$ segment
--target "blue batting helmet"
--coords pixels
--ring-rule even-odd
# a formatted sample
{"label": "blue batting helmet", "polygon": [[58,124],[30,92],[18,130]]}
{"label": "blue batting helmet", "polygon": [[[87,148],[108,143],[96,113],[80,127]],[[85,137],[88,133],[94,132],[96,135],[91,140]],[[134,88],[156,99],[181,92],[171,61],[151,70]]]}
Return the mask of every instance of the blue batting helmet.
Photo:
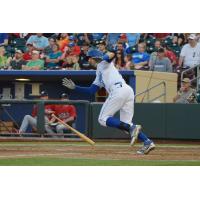
{"label": "blue batting helmet", "polygon": [[75,43],[73,42],[71,42],[67,45],[70,47],[74,47],[75,45]]}
{"label": "blue batting helmet", "polygon": [[98,58],[102,59],[103,57],[103,53],[101,51],[94,49],[90,50],[89,50],[87,54],[88,57],[94,58]]}
{"label": "blue batting helmet", "polygon": [[69,38],[69,40],[73,41],[77,38],[73,35],[70,35]]}

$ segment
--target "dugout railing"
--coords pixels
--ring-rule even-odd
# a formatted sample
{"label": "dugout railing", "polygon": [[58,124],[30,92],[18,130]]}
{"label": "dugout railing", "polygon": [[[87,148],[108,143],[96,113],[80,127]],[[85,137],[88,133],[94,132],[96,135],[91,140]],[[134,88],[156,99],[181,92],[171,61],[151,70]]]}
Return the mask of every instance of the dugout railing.
{"label": "dugout railing", "polygon": [[[22,110],[23,108],[23,104],[33,104],[37,105],[37,111],[38,109],[37,116],[37,132],[35,135],[34,133],[28,134],[25,133],[24,135],[33,136],[37,135],[38,136],[43,137],[48,135],[50,135],[45,133],[45,116],[44,109],[46,104],[53,105],[53,104],[57,105],[62,104],[69,105],[80,106],[80,105],[84,107],[85,111],[83,112],[83,116],[81,116],[81,121],[84,125],[82,130],[80,131],[82,132],[88,136],[90,136],[89,119],[90,106],[89,101],[81,100],[35,100],[17,100],[13,99],[11,100],[0,100],[0,108],[14,104],[20,104]],[[0,121],[5,127],[5,123],[2,119],[2,113],[0,113]],[[51,134],[51,136],[57,136],[61,136],[62,134],[57,134],[53,135],[55,134]],[[19,134],[15,133],[10,134],[13,136],[19,136]],[[0,134],[1,136],[6,135],[10,135],[7,133],[3,134],[3,133]],[[3,109],[1,109],[1,112],[3,112]],[[79,113],[77,113],[77,116],[79,116]],[[16,123],[15,120],[14,123]],[[67,134],[63,134],[64,135],[66,135]],[[26,113],[29,114],[31,113]],[[13,118],[14,120],[14,115]]]}

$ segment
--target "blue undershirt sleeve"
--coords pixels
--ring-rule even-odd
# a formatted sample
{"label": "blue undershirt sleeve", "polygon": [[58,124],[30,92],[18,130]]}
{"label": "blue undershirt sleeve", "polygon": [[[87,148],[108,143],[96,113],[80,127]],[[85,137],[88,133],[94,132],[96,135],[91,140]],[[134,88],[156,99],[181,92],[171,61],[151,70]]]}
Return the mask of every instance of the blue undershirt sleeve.
{"label": "blue undershirt sleeve", "polygon": [[88,95],[92,95],[96,93],[100,88],[100,87],[94,84],[93,83],[90,87],[86,87],[76,86],[75,89],[76,92],[85,93],[90,94]]}

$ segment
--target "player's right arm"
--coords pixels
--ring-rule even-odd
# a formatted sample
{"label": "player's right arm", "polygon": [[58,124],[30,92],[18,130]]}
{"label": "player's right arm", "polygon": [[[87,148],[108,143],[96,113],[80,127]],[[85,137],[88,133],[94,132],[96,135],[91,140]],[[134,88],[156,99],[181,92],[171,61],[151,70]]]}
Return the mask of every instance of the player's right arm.
{"label": "player's right arm", "polygon": [[103,57],[103,60],[109,63],[112,61],[115,56],[115,53],[111,52],[106,53]]}

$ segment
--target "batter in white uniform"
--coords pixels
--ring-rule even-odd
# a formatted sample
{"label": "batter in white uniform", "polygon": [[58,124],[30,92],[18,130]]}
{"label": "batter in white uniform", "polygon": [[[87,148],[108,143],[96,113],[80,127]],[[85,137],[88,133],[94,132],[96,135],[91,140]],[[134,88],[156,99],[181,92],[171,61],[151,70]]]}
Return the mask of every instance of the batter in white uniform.
{"label": "batter in white uniform", "polygon": [[[90,87],[82,87],[75,85],[73,81],[66,78],[63,79],[63,85],[69,89],[73,89],[78,92],[93,94],[97,92],[100,88],[104,87],[109,95],[102,108],[98,119],[99,123],[103,126],[105,126],[117,128],[130,134],[131,138],[131,147],[136,143],[137,138],[144,142],[144,146],[136,152],[139,154],[147,154],[151,150],[155,148],[155,144],[141,131],[141,125],[134,125],[132,121],[133,117],[134,109],[134,92],[132,88],[128,85],[127,85],[125,81],[112,62],[115,56],[115,53],[108,53],[104,55],[98,50],[90,50],[88,53],[88,57],[90,57],[90,62],[92,58],[92,63],[96,62],[97,64],[96,77],[94,81]],[[120,119],[113,117],[116,112],[120,111]]]}

